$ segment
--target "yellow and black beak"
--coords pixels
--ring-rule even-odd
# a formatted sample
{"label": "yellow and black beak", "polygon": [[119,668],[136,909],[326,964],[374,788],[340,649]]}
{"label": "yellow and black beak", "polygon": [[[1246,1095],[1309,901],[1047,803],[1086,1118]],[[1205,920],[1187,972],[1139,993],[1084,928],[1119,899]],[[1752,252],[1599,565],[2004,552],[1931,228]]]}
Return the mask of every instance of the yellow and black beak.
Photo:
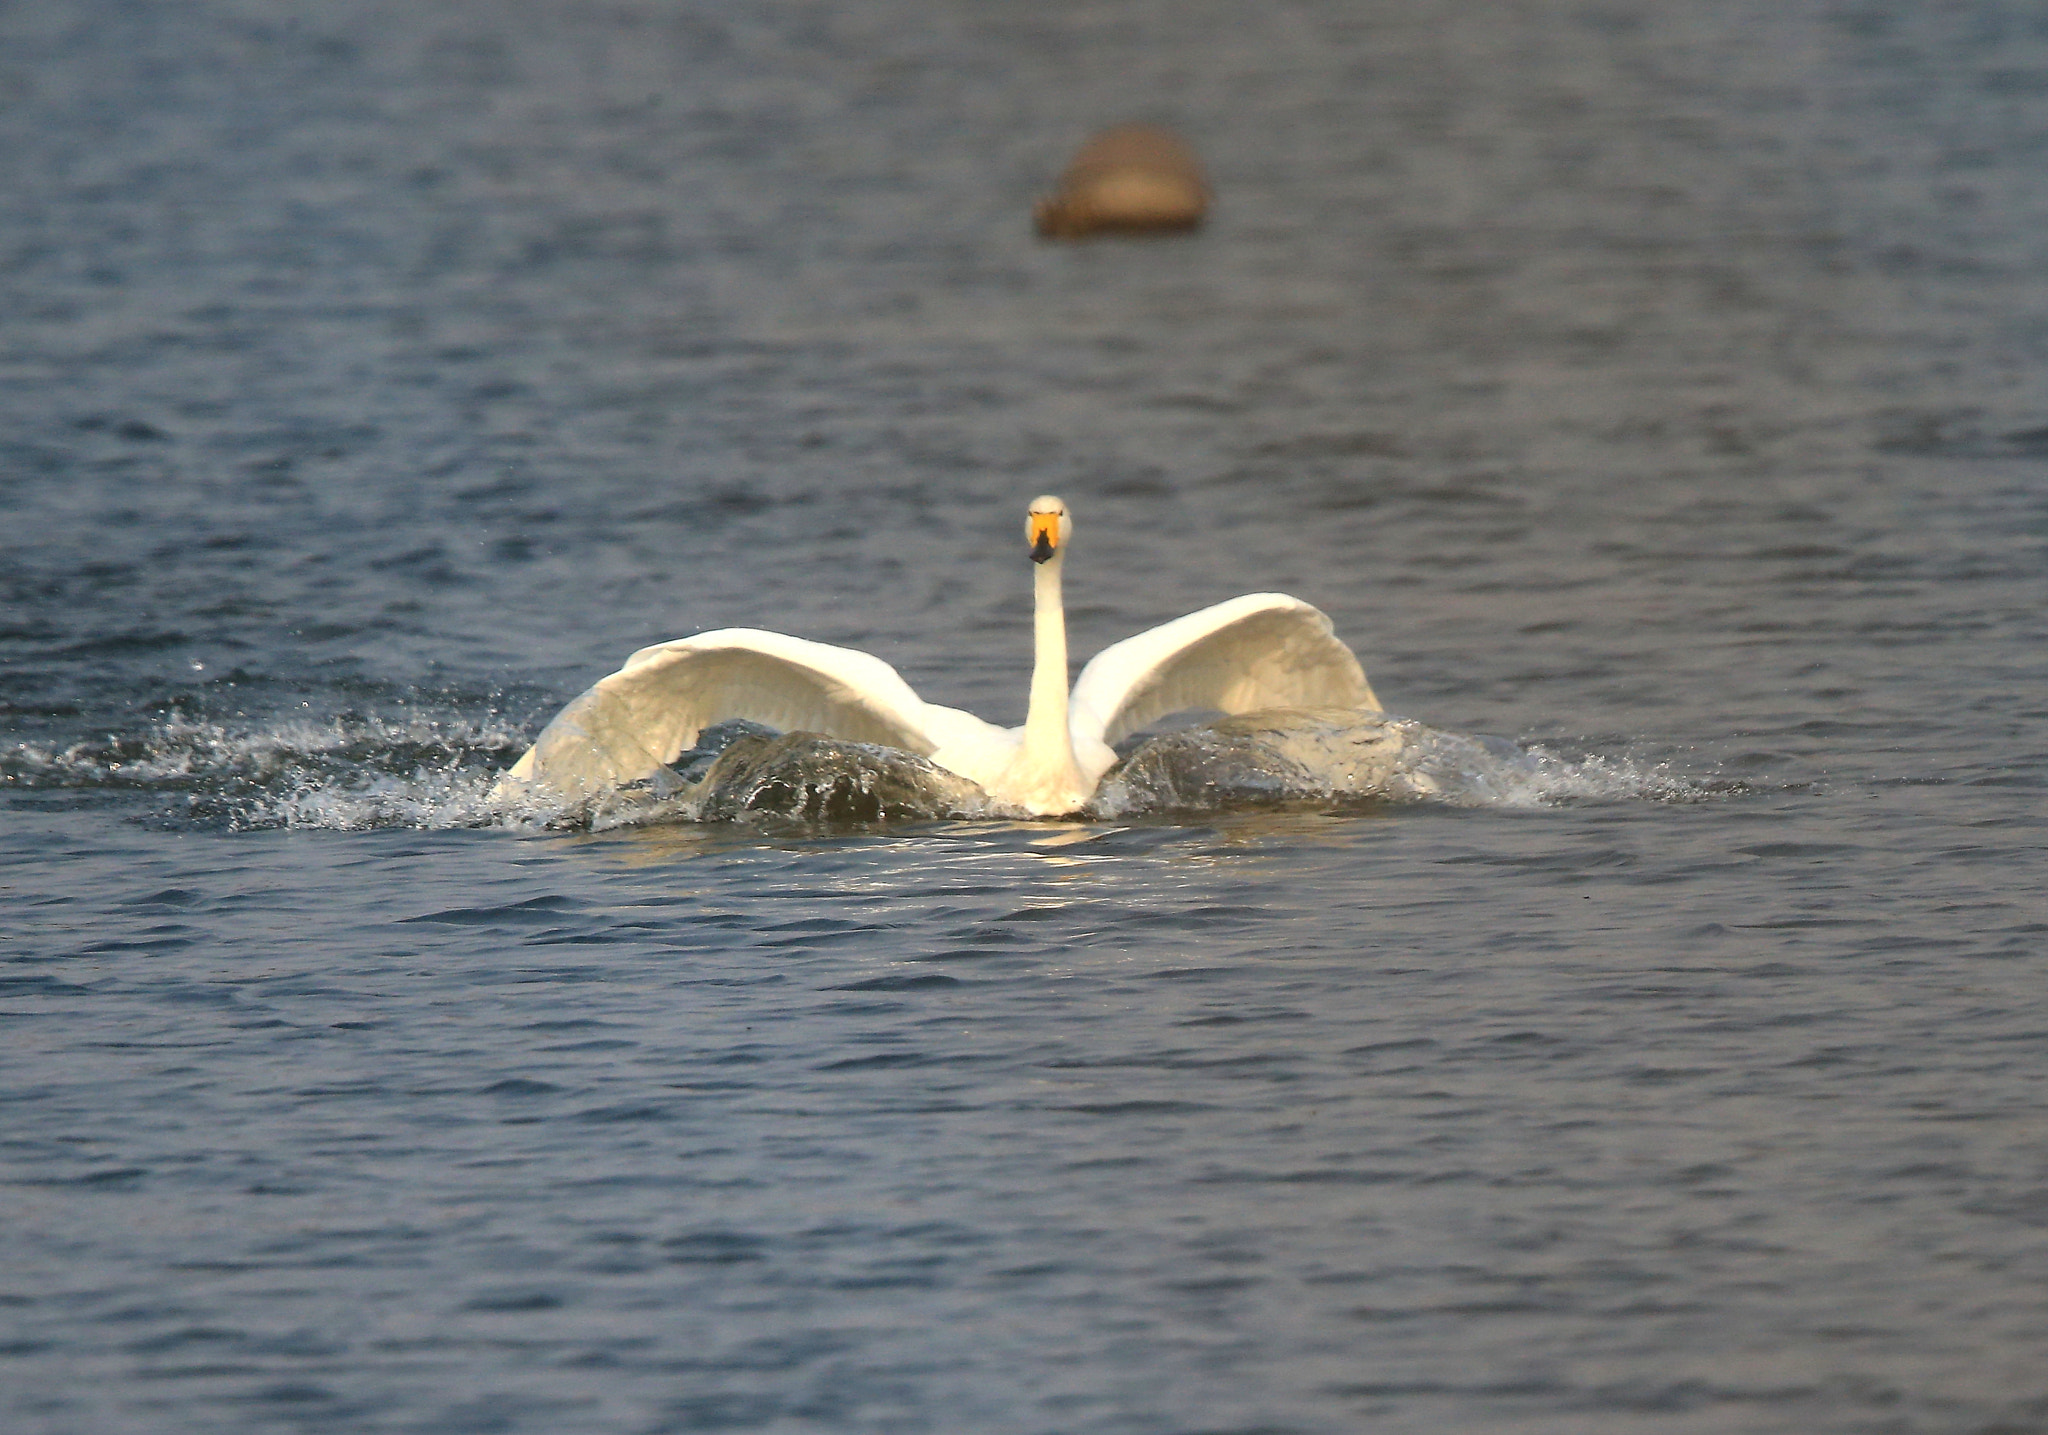
{"label": "yellow and black beak", "polygon": [[1031,542],[1030,555],[1034,563],[1042,564],[1054,556],[1059,536],[1059,515],[1055,513],[1031,513],[1028,517],[1028,536]]}

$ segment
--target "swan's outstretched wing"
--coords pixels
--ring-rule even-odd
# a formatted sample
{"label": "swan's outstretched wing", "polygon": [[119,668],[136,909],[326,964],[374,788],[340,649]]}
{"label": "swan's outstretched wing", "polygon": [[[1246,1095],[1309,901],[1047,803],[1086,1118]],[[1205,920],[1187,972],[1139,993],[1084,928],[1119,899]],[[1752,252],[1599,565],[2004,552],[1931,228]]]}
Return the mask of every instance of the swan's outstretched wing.
{"label": "swan's outstretched wing", "polygon": [[506,776],[507,783],[545,786],[566,797],[596,792],[650,776],[690,746],[704,728],[741,717],[788,731],[810,731],[845,740],[881,744],[926,756],[964,731],[987,727],[971,715],[923,702],[889,664],[865,653],[759,630],[725,629],[640,649],[617,672],[601,680],[560,711]]}
{"label": "swan's outstretched wing", "polygon": [[1335,636],[1329,619],[1313,606],[1282,594],[1243,595],[1172,621],[1105,648],[1085,666],[1072,692],[1073,725],[1077,735],[1092,732],[1108,743],[1179,710],[1209,708],[1232,714],[1279,707],[1336,707],[1379,712],[1380,706],[1355,655]]}

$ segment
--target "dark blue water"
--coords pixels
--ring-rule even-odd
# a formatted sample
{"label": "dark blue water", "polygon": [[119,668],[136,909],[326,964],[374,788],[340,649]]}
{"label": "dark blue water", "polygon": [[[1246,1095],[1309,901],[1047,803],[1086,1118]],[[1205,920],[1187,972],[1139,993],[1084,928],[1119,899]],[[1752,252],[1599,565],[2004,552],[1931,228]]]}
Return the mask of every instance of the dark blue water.
{"label": "dark blue water", "polygon": [[[1633,1432],[2026,1432],[2048,1428],[2048,67],[2048,21],[2018,3],[1202,5],[27,3],[0,6],[0,1180],[0,1402],[9,1431]],[[1076,655],[1239,591],[1287,590],[1328,610],[1394,712],[1521,745],[1528,779],[1474,802],[1298,803],[1092,823],[540,825],[484,796],[550,712],[641,644],[717,626],[762,626],[879,653],[931,699],[1021,721],[1030,634],[1018,515],[1043,490],[1076,507],[1067,589]],[[1219,203],[1199,236],[1061,247],[1031,237],[1028,207],[1091,128],[1134,117],[1177,123],[1206,158]]]}

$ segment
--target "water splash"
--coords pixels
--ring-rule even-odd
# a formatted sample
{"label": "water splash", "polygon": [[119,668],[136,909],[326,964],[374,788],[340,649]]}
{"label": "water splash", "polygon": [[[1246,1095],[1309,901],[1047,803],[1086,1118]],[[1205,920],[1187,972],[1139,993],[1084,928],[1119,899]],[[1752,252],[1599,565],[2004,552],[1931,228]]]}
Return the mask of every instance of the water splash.
{"label": "water splash", "polygon": [[1395,715],[1317,709],[1271,711],[1232,717],[1155,738],[1141,746],[1105,782],[1095,804],[1103,816],[1165,811],[1213,811],[1262,801],[1314,799],[1357,802],[1426,803],[1463,807],[1538,807],[1585,800],[1695,800],[1705,793],[1699,785],[1662,767],[1646,769],[1626,759],[1573,759],[1499,738],[1446,732]]}
{"label": "water splash", "polygon": [[830,824],[984,817],[999,812],[977,785],[908,752],[876,745],[841,741],[805,733],[780,735],[758,730],[731,732],[712,733],[710,745],[684,755],[674,775],[603,798],[590,813],[590,826],[601,829],[660,821],[734,822],[766,818]]}
{"label": "water splash", "polygon": [[[833,824],[1004,816],[977,786],[908,753],[737,723],[720,726],[658,778],[584,803],[493,792],[502,771],[525,746],[526,735],[490,717],[350,714],[245,727],[189,720],[169,720],[143,734],[0,749],[0,788],[154,793],[181,799],[153,816],[164,823],[231,830],[296,829],[616,828],[682,822],[790,821]],[[1160,736],[1139,745],[1104,783],[1089,816],[1108,819],[1241,809],[1299,800],[1524,808],[1592,801],[1701,801],[1716,794],[1715,787],[1660,766],[1595,755],[1572,757],[1499,739],[1444,732],[1403,717],[1308,711],[1252,714]]]}
{"label": "water splash", "polygon": [[184,802],[159,814],[165,822],[240,830],[299,827],[351,830],[378,827],[445,828],[496,825],[505,815],[486,798],[498,769],[524,746],[524,736],[491,719],[410,715],[394,717],[351,713],[333,717],[294,719],[253,727],[179,719],[164,722],[139,735],[111,735],[58,746],[24,743],[0,750],[0,786],[41,790],[122,791],[182,795]]}

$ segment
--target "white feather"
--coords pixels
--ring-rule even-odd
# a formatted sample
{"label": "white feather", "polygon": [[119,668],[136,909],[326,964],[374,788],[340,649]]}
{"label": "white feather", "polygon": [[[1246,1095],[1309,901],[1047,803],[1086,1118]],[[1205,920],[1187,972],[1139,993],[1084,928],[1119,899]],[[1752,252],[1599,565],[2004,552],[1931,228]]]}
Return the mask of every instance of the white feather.
{"label": "white feather", "polygon": [[780,728],[890,746],[928,757],[943,746],[1002,739],[1005,733],[970,714],[924,702],[889,664],[866,653],[761,630],[725,629],[639,649],[620,669],[589,688],[554,718],[507,776],[516,782],[543,785],[567,796],[590,794],[649,777],[690,747],[705,728],[736,718]]}
{"label": "white feather", "polygon": [[1283,594],[1261,592],[1230,599],[1125,639],[1103,650],[1084,667],[1071,696],[1075,730],[1110,744],[1173,713],[1204,708],[1234,714],[1279,707],[1337,707],[1379,712],[1380,706],[1355,655],[1335,636],[1329,617],[1309,604]]}

